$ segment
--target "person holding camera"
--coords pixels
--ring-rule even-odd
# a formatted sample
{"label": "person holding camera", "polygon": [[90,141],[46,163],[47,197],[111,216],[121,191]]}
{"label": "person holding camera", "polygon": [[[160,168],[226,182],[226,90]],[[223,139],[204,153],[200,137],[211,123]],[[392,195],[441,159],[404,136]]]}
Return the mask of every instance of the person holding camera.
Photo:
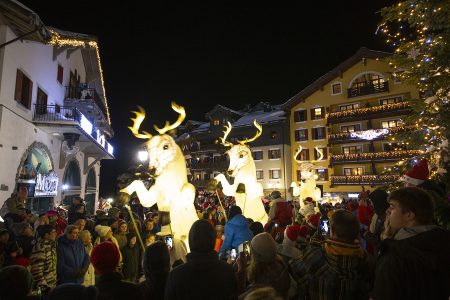
{"label": "person holding camera", "polygon": [[240,245],[246,241],[250,241],[253,237],[253,234],[249,228],[247,219],[242,215],[242,209],[238,206],[232,206],[229,211],[229,216],[228,221],[225,226],[224,233],[224,240],[222,245],[220,249],[219,255],[222,259],[225,256],[226,252],[232,249],[238,249],[239,245]]}
{"label": "person holding camera", "polygon": [[340,295],[345,295],[345,299],[369,299],[369,294],[373,277],[374,265],[374,259],[362,249],[358,240],[359,228],[358,218],[350,212],[345,210],[336,210],[329,220],[329,233],[326,233],[326,227],[322,221],[317,233],[311,241],[310,245],[306,250],[302,259],[295,260],[290,263],[291,272],[298,283],[298,290],[300,298],[315,299],[336,299]]}

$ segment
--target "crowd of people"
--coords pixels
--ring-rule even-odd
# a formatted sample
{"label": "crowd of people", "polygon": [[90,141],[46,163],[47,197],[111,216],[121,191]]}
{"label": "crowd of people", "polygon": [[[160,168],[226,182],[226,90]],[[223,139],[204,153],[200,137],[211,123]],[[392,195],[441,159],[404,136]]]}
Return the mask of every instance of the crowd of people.
{"label": "crowd of people", "polygon": [[188,245],[171,234],[170,218],[167,213],[143,208],[138,199],[121,193],[116,198],[114,205],[108,211],[98,210],[94,216],[87,216],[83,199],[76,197],[66,212],[62,210],[51,210],[37,216],[25,209],[26,187],[19,187],[18,192],[5,202],[1,210],[4,221],[0,226],[0,299],[88,299],[355,299],[448,299],[450,295],[450,231],[437,218],[437,212],[448,200],[444,188],[429,180],[423,180],[388,193],[381,189],[361,193],[357,201],[346,200],[336,204],[324,203],[317,204],[309,197],[303,200],[300,210],[297,203],[288,201],[277,191],[271,192],[267,210],[270,221],[265,225],[245,217],[232,199],[204,191],[198,194],[195,204],[199,217],[189,230]]}

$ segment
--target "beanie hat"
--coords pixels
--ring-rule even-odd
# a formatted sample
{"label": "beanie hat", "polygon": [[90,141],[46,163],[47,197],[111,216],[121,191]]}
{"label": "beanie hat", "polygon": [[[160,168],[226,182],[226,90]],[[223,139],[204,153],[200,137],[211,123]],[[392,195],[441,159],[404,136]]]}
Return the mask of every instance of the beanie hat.
{"label": "beanie hat", "polygon": [[12,265],[2,268],[0,271],[0,299],[24,299],[25,297],[30,291],[32,287],[33,280],[31,274],[25,267],[17,265]]}
{"label": "beanie hat", "polygon": [[47,212],[47,216],[50,217],[55,216],[59,216],[58,212],[54,210],[50,210]]}
{"label": "beanie hat", "polygon": [[189,232],[189,246],[192,252],[203,253],[209,253],[214,250],[216,234],[214,229],[212,225],[206,220],[202,219],[194,222]]}
{"label": "beanie hat", "polygon": [[306,223],[313,228],[317,228],[319,223],[320,218],[320,214],[318,213],[308,216]]}
{"label": "beanie hat", "polygon": [[276,199],[281,198],[281,193],[278,191],[275,191],[271,192],[271,193],[269,197],[272,199]]}
{"label": "beanie hat", "polygon": [[308,235],[308,226],[306,225],[302,225],[301,227],[300,225],[299,232],[299,237],[303,239],[306,239]]}
{"label": "beanie hat", "polygon": [[252,257],[255,261],[264,262],[271,262],[275,260],[277,253],[277,245],[275,241],[269,233],[265,232],[257,235],[253,238],[250,244],[251,248],[250,254],[251,252]]}
{"label": "beanie hat", "polygon": [[29,223],[25,222],[20,222],[22,223],[15,223],[11,224],[11,230],[15,237],[16,236],[22,236],[24,232],[27,228],[31,228],[31,226]]}
{"label": "beanie hat", "polygon": [[235,216],[239,214],[242,214],[242,211],[240,207],[236,205],[232,206],[231,206],[229,210],[229,215],[228,219],[230,220]]}
{"label": "beanie hat", "polygon": [[113,242],[108,241],[99,244],[93,248],[90,260],[95,269],[97,275],[101,275],[115,272],[116,269],[119,264],[120,256],[119,251],[117,247]]}
{"label": "beanie hat", "polygon": [[101,238],[105,237],[108,232],[111,231],[111,227],[108,226],[98,225],[95,228],[95,230],[99,235]]}
{"label": "beanie hat", "polygon": [[116,217],[114,216],[118,213],[120,213],[120,209],[116,207],[111,207],[108,211],[108,216],[111,217]]}
{"label": "beanie hat", "polygon": [[427,160],[423,159],[418,163],[413,166],[404,176],[405,182],[410,184],[416,186],[422,183],[427,180],[429,176],[429,172]]}
{"label": "beanie hat", "polygon": [[286,226],[285,234],[287,238],[288,238],[292,241],[296,241],[298,237],[300,234],[300,226],[298,225],[292,225],[287,227]]}
{"label": "beanie hat", "polygon": [[18,257],[20,258],[16,258],[15,261],[16,264],[21,266],[26,267],[30,266],[30,260],[28,258],[22,257]]}

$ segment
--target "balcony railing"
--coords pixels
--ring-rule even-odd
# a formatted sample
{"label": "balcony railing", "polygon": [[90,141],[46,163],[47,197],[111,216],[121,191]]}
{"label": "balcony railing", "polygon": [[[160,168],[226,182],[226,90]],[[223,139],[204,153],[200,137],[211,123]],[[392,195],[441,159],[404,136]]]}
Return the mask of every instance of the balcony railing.
{"label": "balcony railing", "polygon": [[421,150],[397,150],[399,151],[382,152],[360,153],[354,154],[332,155],[330,157],[330,165],[338,164],[342,164],[352,162],[368,162],[377,161],[398,160],[404,158],[409,158],[421,154]]}
{"label": "balcony railing", "polygon": [[387,135],[405,132],[413,131],[417,129],[417,127],[413,125],[409,126],[402,126],[390,128],[374,129],[359,131],[334,133],[328,134],[328,140],[330,144],[343,143],[354,141],[363,141],[380,140],[384,139]]}
{"label": "balcony railing", "polygon": [[342,185],[382,185],[392,183],[397,181],[401,177],[398,175],[360,175],[360,176],[357,175],[353,176],[331,176],[331,186]]}
{"label": "balcony railing", "polygon": [[377,84],[371,83],[360,86],[351,88],[348,89],[348,98],[350,98],[367,95],[379,93],[388,92],[389,91],[389,87],[388,82],[383,82],[379,83],[375,83]]}
{"label": "balcony railing", "polygon": [[341,123],[349,121],[364,120],[379,117],[385,117],[403,115],[408,113],[411,109],[408,102],[401,102],[399,103],[389,104],[357,109],[347,110],[336,112],[328,113],[327,118],[327,124],[336,123]]}
{"label": "balcony railing", "polygon": [[73,107],[67,107],[56,105],[45,105],[35,104],[35,107],[33,115],[33,122],[45,122],[43,123],[51,122],[74,122],[79,123],[81,119],[81,115],[82,115],[78,109]]}
{"label": "balcony railing", "polygon": [[79,87],[71,86],[67,86],[66,88],[66,92],[65,99],[77,100],[80,101],[87,102],[91,101],[97,105],[97,106],[103,113],[106,117],[106,110],[102,101],[100,97],[94,88],[90,88],[83,86],[85,85],[80,85]]}

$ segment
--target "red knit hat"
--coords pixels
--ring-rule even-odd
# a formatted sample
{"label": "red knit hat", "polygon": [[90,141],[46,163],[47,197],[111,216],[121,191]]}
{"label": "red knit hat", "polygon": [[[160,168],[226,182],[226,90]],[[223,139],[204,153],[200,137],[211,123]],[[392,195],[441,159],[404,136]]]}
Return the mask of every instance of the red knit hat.
{"label": "red knit hat", "polygon": [[292,226],[288,226],[285,231],[287,237],[292,241],[296,241],[298,237],[300,234],[301,230],[299,225],[290,225]]}
{"label": "red knit hat", "polygon": [[304,202],[308,203],[312,203],[313,201],[312,197],[306,197],[304,200]]}
{"label": "red knit hat", "polygon": [[317,228],[319,223],[320,218],[320,214],[318,213],[314,214],[313,214],[309,216],[308,216],[307,220],[307,224],[313,228]]}
{"label": "red knit hat", "polygon": [[24,257],[20,257],[15,259],[15,263],[18,265],[20,265],[24,267],[26,267],[30,266],[30,260]]}
{"label": "red knit hat", "polygon": [[308,235],[308,226],[306,225],[302,225],[301,227],[300,225],[299,236],[300,237],[304,239],[306,239]]}
{"label": "red knit hat", "polygon": [[412,167],[405,175],[404,178],[406,183],[408,183],[412,185],[418,185],[422,183],[426,180],[427,180],[429,176],[429,172],[427,160],[423,159]]}
{"label": "red knit hat", "polygon": [[101,275],[115,272],[117,267],[119,264],[120,255],[117,246],[112,242],[108,241],[99,244],[93,248],[90,260],[95,269],[97,275]]}

